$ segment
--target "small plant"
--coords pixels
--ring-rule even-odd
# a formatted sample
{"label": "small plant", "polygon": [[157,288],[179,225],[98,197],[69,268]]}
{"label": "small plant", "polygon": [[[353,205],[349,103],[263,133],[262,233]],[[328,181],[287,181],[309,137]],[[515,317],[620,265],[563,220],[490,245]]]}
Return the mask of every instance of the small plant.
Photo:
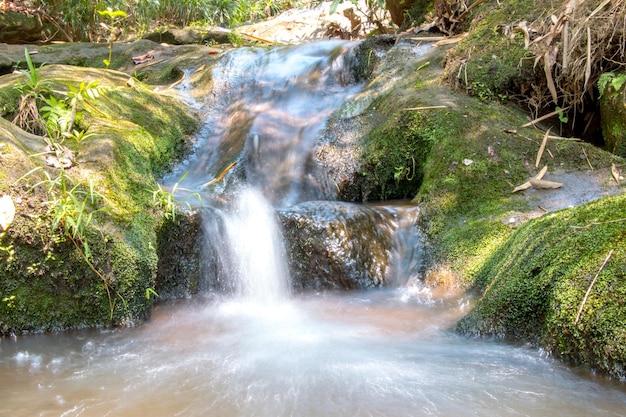
{"label": "small plant", "polygon": [[[51,228],[53,242],[58,243],[68,240],[73,244],[91,270],[101,279],[108,298],[110,310],[110,316],[112,320],[117,300],[121,300],[122,304],[127,308],[125,300],[121,294],[111,287],[109,280],[93,263],[93,258],[87,237],[87,230],[96,212],[106,209],[101,204],[106,198],[96,190],[92,179],[86,184],[79,182],[75,184],[62,168],[55,179],[42,167],[38,167],[23,176],[20,180],[40,170],[44,173],[44,179],[33,185],[31,189],[41,186],[45,186],[48,196],[48,214],[52,217]],[[46,259],[55,256],[49,253]]]}
{"label": "small plant", "polygon": [[39,70],[33,63],[27,48],[26,47],[24,51],[25,59],[28,68],[19,72],[26,77],[26,84],[19,84],[17,88],[24,93],[31,93],[36,95],[40,93],[42,89],[48,89],[44,82],[42,82],[39,76]]}
{"label": "small plant", "polygon": [[558,117],[561,123],[565,124],[567,123],[569,119],[568,118],[561,107],[558,106],[554,109],[557,111]]}
{"label": "small plant", "polygon": [[101,22],[101,26],[108,31],[108,48],[109,52],[108,59],[103,60],[106,69],[109,69],[111,63],[112,57],[113,43],[115,39],[116,33],[118,30],[118,26],[122,19],[127,17],[126,11],[118,10],[113,10],[110,8],[103,10],[99,10],[98,13],[101,17],[108,19],[108,23]]}
{"label": "small plant", "polygon": [[237,47],[239,47],[243,45],[244,39],[240,34],[234,32],[230,32],[228,35],[229,42],[230,42],[232,46]]}
{"label": "small plant", "polygon": [[77,246],[81,246],[86,259],[91,259],[91,254],[85,234],[95,212],[103,209],[96,207],[98,202],[105,198],[95,190],[93,183],[90,179],[86,191],[81,183],[73,184],[62,168],[56,178],[52,178],[49,173],[40,167],[31,170],[29,174],[41,169],[44,176],[43,180],[35,184],[32,188],[43,185],[47,187],[49,213],[52,217],[51,229],[53,233],[60,229],[63,236],[71,239]]}
{"label": "small plant", "polygon": [[28,49],[25,48],[24,52],[27,68],[20,71],[26,79],[25,83],[19,82],[15,87],[21,94],[19,105],[16,117],[14,118],[13,123],[25,130],[35,134],[43,134],[46,130],[45,122],[43,121],[38,109],[38,103],[44,97],[44,93],[49,92],[49,88],[46,82],[41,80],[39,74],[39,70],[32,62]]}
{"label": "small plant", "polygon": [[165,214],[165,218],[175,221],[177,214],[181,209],[181,204],[187,205],[187,208],[191,209],[191,205],[189,201],[190,198],[197,198],[200,204],[202,201],[201,196],[197,193],[191,193],[184,199],[180,201],[176,200],[175,194],[177,190],[187,190],[179,187],[179,185],[186,177],[189,173],[185,173],[175,185],[173,186],[171,191],[166,190],[159,184],[157,184],[157,189],[152,190],[152,197],[154,206],[162,209]]}
{"label": "small plant", "polygon": [[10,295],[12,296],[4,297],[2,300],[2,302],[4,302],[8,308],[14,308],[15,306],[15,302],[16,296],[14,295]]}
{"label": "small plant", "polygon": [[626,74],[621,74],[617,75],[611,71],[607,73],[603,73],[600,77],[598,81],[598,85],[599,95],[601,97],[608,86],[610,85],[616,92],[620,90],[623,84],[626,83]]}
{"label": "small plant", "polygon": [[152,288],[150,287],[145,289],[145,298],[149,300],[153,297],[159,297],[158,293]]}
{"label": "small plant", "polygon": [[411,157],[413,164],[413,168],[408,168],[403,165],[394,167],[394,179],[397,183],[404,179],[408,181],[412,181],[415,177],[416,167],[415,159],[412,155]]}
{"label": "small plant", "polygon": [[[14,259],[15,253],[15,249],[13,245],[11,244],[3,245],[5,244],[0,244],[0,256],[4,253],[6,257],[5,257],[4,261],[8,264],[12,262],[15,258]],[[0,232],[0,243],[7,234],[5,233],[7,232]]]}

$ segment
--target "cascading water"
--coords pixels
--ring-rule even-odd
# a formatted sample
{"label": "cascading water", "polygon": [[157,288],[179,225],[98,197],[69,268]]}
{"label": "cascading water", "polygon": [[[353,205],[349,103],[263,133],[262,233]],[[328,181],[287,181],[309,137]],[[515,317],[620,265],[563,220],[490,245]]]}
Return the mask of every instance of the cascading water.
{"label": "cascading water", "polygon": [[[308,200],[328,198],[328,190],[307,166],[312,141],[328,115],[359,87],[346,83],[338,61],[348,45],[343,43],[318,43],[290,49],[240,50],[226,56],[214,75],[217,96],[204,102],[208,120],[195,156],[171,178],[180,178],[182,170],[190,172],[183,187],[198,191],[234,161],[239,164],[203,194],[208,207],[206,229],[211,239],[211,266],[227,281],[228,296],[214,294],[157,305],[150,322],[132,329],[105,329],[0,340],[0,414],[15,417],[120,417],[146,415],[153,417],[219,417],[474,416],[624,416],[626,394],[623,385],[567,367],[529,347],[461,338],[447,330],[466,312],[468,297],[400,287],[350,292],[314,292],[290,295],[284,249],[276,222],[276,208],[293,205],[291,219],[296,226],[310,213],[318,213],[321,220],[337,212],[341,220],[312,230],[331,242],[324,256],[342,258],[341,241],[356,251],[361,243],[391,234],[393,249],[378,248],[389,257],[389,273],[399,281],[414,278],[420,267],[412,209],[393,207],[359,209],[352,205]],[[361,237],[342,226],[355,212],[372,223],[381,221],[375,233]],[[365,256],[343,262],[379,270]]]}
{"label": "cascading water", "polygon": [[[203,201],[219,200],[213,209],[204,212],[205,222],[214,223],[216,215],[225,227],[206,227],[220,232],[218,236],[207,236],[211,252],[217,254],[217,262],[224,266],[214,278],[237,297],[258,302],[272,303],[284,299],[289,287],[289,277],[273,207],[289,206],[301,201],[332,198],[334,192],[310,163],[310,154],[320,132],[333,112],[352,94],[361,88],[351,81],[349,61],[351,45],[342,41],[324,43],[264,50],[242,48],[227,55],[213,70],[213,94],[205,99],[206,123],[194,156],[172,175],[170,181],[174,182],[186,170],[182,188],[203,194]],[[222,183],[206,187],[218,174],[228,171]]]}
{"label": "cascading water", "polygon": [[233,261],[233,270],[229,273],[238,285],[236,289],[237,295],[247,301],[269,304],[284,302],[288,293],[289,276],[285,262],[284,250],[273,209],[259,191],[252,188],[245,188],[239,192],[233,212],[226,215],[225,220],[225,230]]}

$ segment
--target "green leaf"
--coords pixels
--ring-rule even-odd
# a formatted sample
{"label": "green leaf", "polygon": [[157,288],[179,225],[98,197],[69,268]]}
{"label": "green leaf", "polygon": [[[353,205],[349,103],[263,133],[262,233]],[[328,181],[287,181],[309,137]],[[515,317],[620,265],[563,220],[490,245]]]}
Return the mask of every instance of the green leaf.
{"label": "green leaf", "polygon": [[622,74],[620,74],[611,80],[611,84],[613,88],[614,88],[616,92],[620,90],[622,86],[626,81],[626,75]]}
{"label": "green leaf", "polygon": [[116,10],[114,11],[110,9],[105,9],[107,10],[99,10],[98,13],[100,16],[107,17],[114,19],[120,17],[127,17],[127,15],[124,11],[120,10]]}
{"label": "green leaf", "polygon": [[331,5],[329,12],[331,15],[335,13],[339,5],[339,4],[343,2],[343,0],[333,0],[333,2]]}

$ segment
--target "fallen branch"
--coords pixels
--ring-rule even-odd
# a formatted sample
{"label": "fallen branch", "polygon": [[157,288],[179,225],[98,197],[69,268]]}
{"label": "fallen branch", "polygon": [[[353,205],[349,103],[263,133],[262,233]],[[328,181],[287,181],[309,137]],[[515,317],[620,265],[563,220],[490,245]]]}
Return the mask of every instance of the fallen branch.
{"label": "fallen branch", "polygon": [[558,140],[569,141],[582,142],[583,140],[579,138],[568,138],[560,136],[550,135],[549,134],[548,139]]}
{"label": "fallen branch", "polygon": [[580,230],[588,229],[592,227],[602,225],[615,223],[622,222],[626,222],[626,218],[621,218],[619,219],[612,220],[601,222],[592,222],[585,226],[571,226],[572,228]]}
{"label": "fallen branch", "polygon": [[137,67],[136,65],[135,70],[141,70],[154,65],[164,62],[164,59],[159,59],[157,60],[150,61],[143,63],[137,64]]}
{"label": "fallen branch", "polygon": [[241,32],[239,32],[240,35],[247,38],[272,45],[284,45],[283,43],[262,38],[256,36]]}
{"label": "fallen branch", "polygon": [[589,286],[578,311],[578,313],[574,322],[574,325],[577,325],[578,323],[584,307],[594,285],[597,279],[602,271],[605,267],[612,255],[614,251],[612,248],[592,281]]}
{"label": "fallen branch", "polygon": [[201,188],[203,188],[208,187],[208,186],[218,182],[219,181],[224,177],[226,173],[236,166],[238,162],[236,161],[229,165],[215,178],[203,184]]}
{"label": "fallen branch", "polygon": [[458,18],[459,21],[462,21],[467,13],[472,9],[487,0],[477,0],[466,9]]}
{"label": "fallen branch", "polygon": [[423,110],[436,109],[447,108],[447,106],[443,105],[438,105],[434,106],[425,106],[410,108],[405,108],[400,110],[403,111],[411,111],[415,110],[416,111]]}
{"label": "fallen branch", "polygon": [[522,127],[528,127],[533,125],[539,122],[559,114],[565,112],[570,109],[567,107],[563,109],[556,110],[545,115],[535,119],[521,126]]}
{"label": "fallen branch", "polygon": [[583,146],[582,150],[586,160],[591,170],[595,170],[594,169],[590,161],[586,151]]}

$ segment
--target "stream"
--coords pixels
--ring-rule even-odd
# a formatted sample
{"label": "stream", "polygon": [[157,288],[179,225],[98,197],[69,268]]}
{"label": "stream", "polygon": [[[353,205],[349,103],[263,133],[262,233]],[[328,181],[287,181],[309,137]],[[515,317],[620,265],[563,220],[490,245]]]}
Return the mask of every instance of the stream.
{"label": "stream", "polygon": [[[472,307],[473,299],[464,293],[421,285],[419,235],[412,217],[417,209],[401,204],[362,207],[334,201],[334,188],[311,161],[316,139],[333,113],[362,88],[346,71],[352,45],[344,42],[323,42],[293,47],[256,50],[243,48],[227,54],[213,70],[213,93],[196,102],[207,117],[193,155],[163,182],[171,187],[180,180],[179,199],[189,198],[184,192],[202,194],[205,221],[213,225],[208,244],[221,265],[221,279],[230,282],[219,291],[211,289],[196,297],[157,303],[149,321],[137,327],[86,330],[0,339],[0,417],[214,416],[218,417],[515,416],[626,416],[626,389],[622,383],[565,364],[530,346],[462,337],[449,330]],[[281,210],[308,210],[320,206],[327,214],[339,209],[348,217],[353,211],[377,219],[386,218],[391,243],[385,285],[366,290],[342,291],[323,289],[294,292],[283,235],[276,213]],[[210,183],[229,167],[222,180]],[[360,249],[367,258],[367,245]],[[181,89],[192,87],[183,81]]]}

